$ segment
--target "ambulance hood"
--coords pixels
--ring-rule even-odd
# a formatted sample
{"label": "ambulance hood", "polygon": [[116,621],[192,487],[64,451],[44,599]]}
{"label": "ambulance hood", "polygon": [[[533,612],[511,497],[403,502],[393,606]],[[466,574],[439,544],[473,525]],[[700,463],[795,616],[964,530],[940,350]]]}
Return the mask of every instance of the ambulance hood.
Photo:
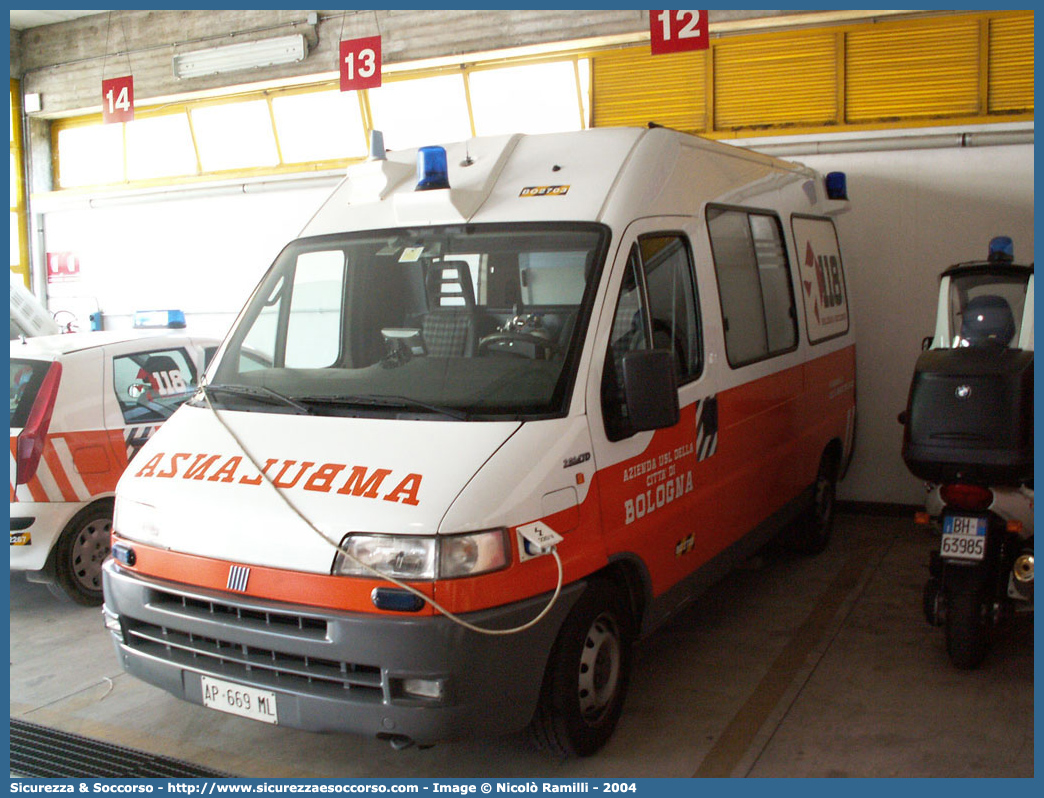
{"label": "ambulance hood", "polygon": [[521,426],[519,422],[474,422],[324,417],[219,410],[224,423],[208,408],[185,406],[172,416],[135,457],[117,487],[116,533],[128,539],[180,552],[250,564],[328,574],[337,544],[352,531],[417,535],[470,530],[440,528],[453,501],[480,468]]}

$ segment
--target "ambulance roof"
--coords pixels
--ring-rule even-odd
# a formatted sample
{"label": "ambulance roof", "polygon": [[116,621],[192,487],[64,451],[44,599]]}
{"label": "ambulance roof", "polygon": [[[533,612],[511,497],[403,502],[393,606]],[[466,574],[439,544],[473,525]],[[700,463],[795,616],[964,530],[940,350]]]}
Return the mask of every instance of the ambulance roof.
{"label": "ambulance roof", "polygon": [[600,128],[570,133],[486,137],[445,145],[449,189],[417,190],[417,149],[386,153],[385,160],[371,160],[348,168],[347,176],[301,233],[308,236],[341,232],[437,224],[537,221],[602,221],[625,220],[658,213],[696,213],[706,201],[732,202],[796,181],[808,181],[817,175],[803,166],[736,147],[661,128]]}

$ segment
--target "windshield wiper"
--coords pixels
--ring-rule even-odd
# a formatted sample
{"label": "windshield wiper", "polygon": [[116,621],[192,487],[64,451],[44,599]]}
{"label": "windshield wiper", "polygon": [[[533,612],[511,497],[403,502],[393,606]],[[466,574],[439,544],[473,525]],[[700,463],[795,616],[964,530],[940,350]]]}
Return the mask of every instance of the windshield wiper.
{"label": "windshield wiper", "polygon": [[291,398],[264,386],[250,386],[230,384],[201,384],[200,389],[207,393],[222,393],[240,397],[248,398],[272,404],[280,404],[294,409],[300,414],[312,414],[312,410],[303,404]]}
{"label": "windshield wiper", "polygon": [[305,396],[295,397],[298,401],[311,405],[328,405],[372,407],[386,409],[406,409],[421,410],[446,416],[458,420],[468,420],[468,414],[464,411],[432,404],[419,400],[399,395],[366,395]]}

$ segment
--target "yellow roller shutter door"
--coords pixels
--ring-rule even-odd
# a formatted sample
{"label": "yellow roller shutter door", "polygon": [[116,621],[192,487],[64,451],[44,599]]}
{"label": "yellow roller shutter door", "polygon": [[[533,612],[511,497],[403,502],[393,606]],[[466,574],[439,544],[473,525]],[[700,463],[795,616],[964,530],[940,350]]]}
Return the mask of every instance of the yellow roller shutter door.
{"label": "yellow roller shutter door", "polygon": [[995,113],[1029,111],[1034,110],[1034,23],[1033,14],[991,19],[989,25],[990,34],[988,96],[988,112]]}
{"label": "yellow roller shutter door", "polygon": [[979,25],[976,19],[946,21],[933,18],[932,23],[906,27],[854,30],[847,33],[846,114],[848,123],[856,123],[902,119],[976,115],[979,110]]}
{"label": "yellow roller shutter door", "polygon": [[833,124],[837,118],[837,48],[835,35],[829,31],[780,36],[769,39],[721,41],[714,47],[715,105],[715,127],[719,130],[774,126]]}
{"label": "yellow roller shutter door", "polygon": [[652,57],[647,47],[624,49],[599,53],[592,60],[593,126],[644,126],[651,121],[686,132],[706,131],[706,52],[672,54]]}

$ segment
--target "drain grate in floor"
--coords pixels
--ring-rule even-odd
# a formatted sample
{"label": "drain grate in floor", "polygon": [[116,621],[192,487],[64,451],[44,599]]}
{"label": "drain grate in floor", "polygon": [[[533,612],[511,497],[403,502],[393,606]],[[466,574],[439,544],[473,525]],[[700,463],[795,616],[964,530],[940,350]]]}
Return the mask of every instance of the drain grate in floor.
{"label": "drain grate in floor", "polygon": [[10,772],[15,775],[34,778],[232,778],[232,774],[212,770],[171,758],[160,756],[10,718]]}

